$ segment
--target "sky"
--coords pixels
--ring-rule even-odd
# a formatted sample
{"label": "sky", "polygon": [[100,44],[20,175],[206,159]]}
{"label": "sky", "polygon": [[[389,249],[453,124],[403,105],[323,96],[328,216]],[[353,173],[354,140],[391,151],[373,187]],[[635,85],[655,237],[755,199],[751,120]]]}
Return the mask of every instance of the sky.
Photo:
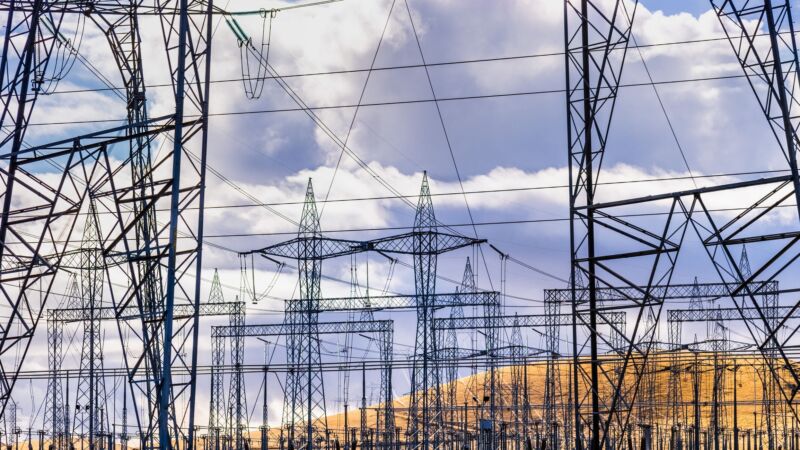
{"label": "sky", "polygon": [[[405,231],[413,223],[414,211],[375,180],[373,173],[415,202],[424,171],[429,175],[437,219],[470,236],[477,236],[529,267],[509,261],[504,272],[499,255],[485,244],[480,251],[463,250],[440,257],[438,292],[454,291],[468,256],[474,261],[481,289],[505,290],[508,312],[540,313],[544,289],[565,287],[569,269],[566,127],[562,4],[552,0],[408,0],[413,28],[404,2],[347,0],[337,3],[278,12],[273,19],[249,16],[236,19],[257,45],[269,50],[269,62],[306,103],[315,107],[320,118],[372,171],[366,172],[301,111],[267,112],[296,107],[273,80],[266,79],[259,97],[250,100],[244,93],[242,51],[226,23],[215,22],[212,75],[210,122],[207,203],[206,241],[234,251],[206,246],[202,279],[205,296],[214,270],[218,268],[228,301],[241,294],[239,251],[253,250],[294,237],[295,226],[252,200],[271,204],[285,216],[298,221],[308,179],[313,181],[324,232],[336,237],[367,239]],[[643,0],[638,9],[632,37],[641,48],[629,51],[604,163],[603,182],[659,178],[695,176],[784,169],[785,163],[747,82],[741,78],[718,78],[741,74],[728,41],[707,39],[725,36],[715,15],[703,1]],[[31,122],[125,118],[124,103],[107,92],[57,93],[100,86],[96,77],[79,61],[59,84],[55,93],[40,98]],[[387,284],[390,262],[378,255],[324,263],[324,274],[336,279],[323,281],[323,296],[349,295],[354,267],[360,293],[413,293],[413,272],[399,265]],[[256,260],[256,291],[268,294],[255,305],[248,305],[248,323],[280,322],[281,299],[296,296],[296,271],[286,269],[272,286],[276,265],[268,260]],[[144,20],[144,52],[150,116],[170,111],[172,101],[158,24]],[[103,37],[87,23],[79,52],[100,72],[116,83],[119,78]],[[601,187],[598,195],[602,200],[691,188],[691,179]],[[41,143],[109,126],[106,122],[74,125],[43,125],[30,128],[29,143]],[[675,281],[691,282],[696,275],[711,274],[699,258],[702,249],[687,250]],[[413,330],[398,329],[396,353],[409,354]],[[37,340],[28,369],[46,366],[44,341]],[[252,8],[252,2],[230,0],[216,4],[231,11]],[[260,363],[262,342],[248,343],[249,360]],[[739,180],[736,174],[696,180],[701,185]],[[395,374],[397,394],[408,390],[407,374]],[[331,379],[330,409],[338,409],[337,380]],[[330,354],[340,353],[342,338],[323,345]],[[529,333],[525,342],[532,348],[544,346],[537,334]],[[208,364],[209,341],[201,340],[201,364]],[[371,68],[377,70],[302,76],[295,75]],[[280,414],[280,398],[271,402],[273,418]],[[741,198],[720,199],[720,205],[737,205]],[[294,3],[262,2],[265,9]],[[206,390],[200,388],[198,402],[208,402]],[[701,43],[651,45],[703,39]],[[41,400],[43,386],[31,391]],[[30,408],[20,415],[29,418],[35,415]],[[254,393],[260,382],[250,380]]]}

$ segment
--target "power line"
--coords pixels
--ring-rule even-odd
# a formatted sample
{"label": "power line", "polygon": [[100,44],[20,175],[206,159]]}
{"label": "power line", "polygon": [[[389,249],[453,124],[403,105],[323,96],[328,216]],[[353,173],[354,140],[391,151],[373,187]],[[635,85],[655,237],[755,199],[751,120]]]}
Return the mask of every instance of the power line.
{"label": "power line", "polygon": [[[411,26],[421,61],[424,67],[426,78],[428,84],[444,139],[446,143],[454,170],[456,175],[470,222],[474,224],[474,218],[469,204],[467,195],[464,192],[464,187],[463,182],[450,138],[437,97],[424,54],[418,32],[414,23],[408,0],[404,0],[409,22]],[[487,274],[490,274],[484,253],[481,247],[477,247]],[[477,228],[473,224],[472,228],[475,238],[478,238]],[[490,275],[487,276],[490,286],[494,286]]]}
{"label": "power line", "polygon": [[[634,179],[599,182],[595,184],[598,186],[604,186],[634,184],[654,183],[698,179],[760,175],[785,174],[790,170],[760,170],[756,171],[733,172],[702,175],[693,175]],[[451,192],[430,193],[430,197],[444,197],[468,195],[479,195],[563,189],[569,188],[568,184],[556,185],[525,186],[508,188],[485,189]],[[254,201],[254,203],[232,204],[206,205],[203,209],[231,209],[291,206],[303,205],[305,201],[267,202]],[[418,193],[393,196],[378,196],[342,198],[323,200],[317,200],[316,203],[345,203],[369,201],[377,201],[405,199],[413,199],[418,197]],[[111,211],[97,211],[97,214],[115,214]],[[74,215],[86,215],[88,212],[78,212]],[[156,211],[168,211],[168,209],[157,209]],[[20,215],[20,219],[28,216]],[[190,210],[197,208],[186,208]]]}
{"label": "power line", "polygon": [[[354,104],[345,104],[297,107],[275,108],[246,111],[233,111],[209,113],[208,118],[241,115],[252,115],[278,113],[316,111],[356,108],[392,106],[422,104],[436,102],[446,102],[520,97],[540,95],[561,94],[567,91],[563,88],[522,91],[511,92],[443,97],[436,99],[418,99],[400,100]],[[618,88],[630,88],[698,82],[719,81],[746,78],[744,74],[687,78],[661,81],[620,84]],[[127,119],[94,119],[67,121],[59,121],[31,123],[27,126],[46,126],[125,122]],[[198,116],[186,115],[187,120]]]}
{"label": "power line", "polygon": [[[358,99],[358,106],[362,103],[372,74],[372,70],[379,54],[395,6],[396,0],[392,0],[384,25],[370,64],[370,69],[367,73],[365,80]],[[331,192],[342,161],[354,127],[359,111],[359,107],[357,106],[354,112],[337,159],[332,176],[325,195],[324,200],[327,201]],[[324,208],[327,203],[323,203],[323,207],[319,213],[320,218],[324,212]]]}
{"label": "power line", "polygon": [[[701,175],[676,176],[599,182],[595,185],[602,186],[632,184],[699,179],[742,176],[789,173],[789,170],[762,170],[758,171],[735,172]],[[560,189],[570,188],[568,184],[563,185],[549,185],[509,188],[502,188],[440,193],[431,193],[430,197],[440,197],[500,193],[522,192],[529,191]],[[419,193],[397,196],[379,196],[317,200],[317,203],[339,203],[368,201],[391,200],[401,197],[408,198],[417,198]],[[239,205],[213,205],[204,207],[208,209],[256,207],[263,204],[243,204]],[[303,205],[303,201],[292,201],[288,202],[271,202],[264,205],[273,206]]]}
{"label": "power line", "polygon": [[[475,226],[489,226],[510,225],[567,222],[571,219],[567,217],[557,217],[553,218],[527,219],[473,222]],[[287,231],[285,232],[262,232],[240,233],[231,233],[212,235],[205,235],[205,238],[221,238],[242,237],[265,236],[287,236],[296,235],[297,231]],[[323,230],[324,234],[362,232],[412,230],[413,226],[397,226],[395,227],[382,227]],[[614,216],[621,218],[646,217],[656,217],[671,214],[670,212],[655,212],[651,213],[626,214]],[[472,227],[473,223],[451,223],[435,225],[436,227],[445,228],[457,228]],[[709,209],[708,212],[741,212],[751,208],[723,208]],[[795,204],[788,204],[771,207],[764,206],[752,209],[787,208],[796,208]]]}
{"label": "power line", "polygon": [[[690,176],[696,189],[697,184],[683,148],[675,130],[672,122],[653,79],[651,72],[642,53],[640,48],[636,47],[639,56],[648,79],[652,85],[653,90],[661,110],[664,116],[671,134],[679,152],[683,162]],[[631,32],[631,38],[636,45],[637,41],[634,34]]]}
{"label": "power line", "polygon": [[[376,67],[374,68],[342,69],[326,71],[306,72],[283,75],[279,77],[285,79],[336,75],[358,74],[368,72],[403,70],[427,67],[431,68],[462,65],[511,61],[551,57],[564,56],[564,52],[547,52],[483,58],[462,59],[420,64],[408,64]],[[727,37],[715,37],[712,38],[676,41],[629,46],[630,49],[642,49],[662,47],[667,46],[727,41]],[[109,91],[114,90],[124,90],[124,87],[111,86],[104,88],[70,89],[52,91],[46,95],[52,95]],[[245,78],[228,78],[209,81],[213,84],[242,82]],[[146,89],[163,88],[171,88],[171,83],[156,83],[147,85]],[[265,80],[277,78],[273,76],[264,76]]]}

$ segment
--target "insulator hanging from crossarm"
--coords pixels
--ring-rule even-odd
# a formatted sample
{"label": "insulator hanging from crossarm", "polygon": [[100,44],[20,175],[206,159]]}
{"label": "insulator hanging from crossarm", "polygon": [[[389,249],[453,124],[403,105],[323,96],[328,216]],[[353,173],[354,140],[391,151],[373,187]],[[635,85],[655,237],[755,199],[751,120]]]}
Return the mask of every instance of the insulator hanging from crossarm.
{"label": "insulator hanging from crossarm", "polygon": [[248,255],[242,254],[239,255],[240,263],[240,274],[239,293],[238,298],[242,301],[248,297],[252,298],[251,293],[254,289],[251,288],[248,275],[247,260]]}
{"label": "insulator hanging from crossarm", "polygon": [[246,97],[250,99],[258,99],[263,92],[269,59],[271,36],[272,21],[276,14],[277,10],[266,10],[262,9],[259,14],[262,20],[262,30],[260,43],[255,45],[251,36],[246,33],[243,28],[235,18],[229,16],[225,17],[226,22],[237,40],[240,51],[240,57],[243,85]]}
{"label": "insulator hanging from crossarm", "polygon": [[383,289],[381,295],[386,295],[389,291],[393,277],[396,265],[398,263],[398,259],[394,258],[383,252],[379,251],[377,253],[381,255],[390,260],[390,264],[387,275],[387,278]]}
{"label": "insulator hanging from crossarm", "polygon": [[[37,47],[36,58],[48,58],[47,64],[37,64],[38,69],[33,81],[33,89],[45,95],[54,91],[60,81],[65,78],[72,68],[78,58],[85,27],[85,19],[83,14],[69,15],[75,19],[74,28],[74,33],[70,32],[69,36],[63,32],[64,26],[63,22],[65,17],[63,13],[54,19],[52,12],[42,16],[40,20],[43,46]],[[48,48],[47,41],[52,38],[54,42],[52,49]]]}
{"label": "insulator hanging from crossarm", "polygon": [[226,23],[233,33],[237,40],[239,47],[243,47],[250,39],[243,30],[236,19],[231,17],[226,16],[225,19]]}
{"label": "insulator hanging from crossarm", "polygon": [[258,304],[260,300],[268,297],[276,285],[286,265],[285,263],[263,255],[260,256],[276,264],[277,268],[269,282],[262,293],[258,294],[256,292],[255,271],[254,254],[250,254],[251,258],[251,268],[252,272],[249,278],[247,275],[246,254],[241,255],[242,260],[241,264],[242,268],[242,282],[248,286],[246,293],[251,300],[251,304]]}

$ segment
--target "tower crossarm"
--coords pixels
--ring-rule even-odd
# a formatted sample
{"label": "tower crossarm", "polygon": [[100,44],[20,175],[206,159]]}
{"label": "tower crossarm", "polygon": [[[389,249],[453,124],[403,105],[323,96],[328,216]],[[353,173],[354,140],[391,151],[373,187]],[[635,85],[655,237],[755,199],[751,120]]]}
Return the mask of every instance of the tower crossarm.
{"label": "tower crossarm", "polygon": [[[338,311],[352,311],[398,309],[413,309],[417,307],[417,296],[409,294],[410,295],[390,295],[355,297],[339,297],[314,299],[313,304],[318,305],[316,309],[312,308],[311,313]],[[429,303],[438,307],[477,306],[497,305],[499,293],[492,291],[485,292],[442,293],[432,294],[429,299]],[[309,312],[310,299],[292,299],[286,301],[286,312]]]}
{"label": "tower crossarm", "polygon": [[[703,309],[677,309],[668,311],[668,322],[703,322],[757,320],[761,317],[758,309],[751,307],[743,307],[739,309],[732,307],[725,308]],[[766,307],[760,308],[768,320],[781,320],[785,318],[800,319],[800,311],[793,307]]]}
{"label": "tower crossarm", "polygon": [[[671,299],[680,299],[703,298],[709,299],[729,297],[735,289],[740,288],[740,284],[730,283],[690,283],[686,284],[654,285],[645,293],[645,287],[602,287],[596,288],[598,301],[640,301],[647,298],[660,300]],[[750,285],[750,291],[756,295],[769,295],[778,293],[778,281],[752,281]],[[567,303],[572,301],[572,291],[568,289],[547,289],[545,293],[545,301]],[[578,298],[589,298],[584,294],[589,291],[583,288],[579,293]]]}
{"label": "tower crossarm", "polygon": [[[65,308],[48,310],[48,320],[67,323],[84,321],[93,319],[98,320],[136,320],[142,318],[139,314],[134,312],[133,308],[118,315],[115,313],[115,309],[111,307],[103,307],[94,309],[94,318],[90,309],[80,308]],[[198,312],[200,316],[226,316],[238,313],[244,310],[244,302],[221,302],[219,303],[204,303],[200,305]],[[178,304],[174,306],[174,317],[181,318],[191,317],[194,311],[194,305],[188,304]]]}
{"label": "tower crossarm", "polygon": [[[275,336],[292,336],[307,333],[307,329],[289,324],[250,324],[239,326],[216,326],[212,328],[212,337],[233,337],[237,336],[252,337]],[[393,333],[393,320],[375,320],[352,322],[345,321],[327,322],[319,322],[315,324],[317,328],[316,332],[321,335],[325,334],[368,333]]]}
{"label": "tower crossarm", "polygon": [[[83,159],[101,150],[117,144],[123,145],[132,139],[138,137],[149,139],[159,135],[173,131],[176,125],[172,116],[163,116],[136,123],[113,127],[85,134],[25,148],[16,153],[18,165],[31,165],[48,161],[54,161],[72,154],[76,154]],[[9,161],[13,155],[3,150],[0,154],[0,161]],[[106,191],[102,190],[96,193],[97,196],[108,195]],[[134,127],[142,127],[144,131],[133,131]],[[122,165],[129,164],[130,160],[124,160]],[[194,123],[190,121],[182,124],[186,126]],[[45,188],[53,188],[45,184]],[[69,200],[65,196],[61,199]],[[123,191],[122,186],[118,190]]]}
{"label": "tower crossarm", "polygon": [[279,257],[300,260],[321,260],[358,253],[366,250],[368,245],[364,242],[358,241],[328,238],[320,236],[312,235],[313,236],[300,237],[246,253],[256,253],[266,257]]}
{"label": "tower crossarm", "polygon": [[[434,319],[434,328],[437,330],[473,330],[483,328],[510,328],[515,326],[524,327],[542,327],[547,325],[554,326],[572,326],[572,314],[547,315],[543,314],[537,314],[535,315],[511,315],[490,317],[488,316],[478,316],[458,318],[440,318]],[[613,312],[603,314],[604,323],[624,328],[626,319],[624,312]],[[588,316],[584,314],[586,321]]]}
{"label": "tower crossarm", "polygon": [[[404,254],[414,255],[425,254],[437,255],[472,245],[486,243],[486,239],[478,239],[435,231],[420,229],[408,233],[372,240],[367,243],[369,250],[378,251],[385,253]],[[424,241],[424,246],[419,244]]]}

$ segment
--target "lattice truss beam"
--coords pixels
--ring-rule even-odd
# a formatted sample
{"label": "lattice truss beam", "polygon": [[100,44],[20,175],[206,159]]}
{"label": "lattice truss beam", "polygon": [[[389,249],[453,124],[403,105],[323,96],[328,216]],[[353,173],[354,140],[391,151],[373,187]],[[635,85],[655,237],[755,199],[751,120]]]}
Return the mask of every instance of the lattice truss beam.
{"label": "lattice truss beam", "polygon": [[[386,295],[322,298],[317,300],[318,308],[313,312],[340,312],[369,310],[373,311],[392,310],[411,310],[416,309],[417,305],[416,295],[410,294],[397,294],[395,295]],[[489,306],[498,304],[498,292],[488,291],[478,291],[476,292],[438,293],[430,295],[439,307]],[[287,311],[295,311],[306,310],[304,306],[308,303],[308,299],[293,299],[285,301]]]}
{"label": "lattice truss beam", "polygon": [[[175,101],[174,112],[152,120],[147,115],[139,37],[139,1],[103,2],[93,9],[86,2],[36,2],[8,2],[2,7],[6,24],[0,72],[2,138],[0,142],[0,179],[5,187],[0,228],[0,295],[10,314],[0,329],[0,414],[7,404],[24,356],[63,263],[68,264],[77,217],[87,206],[86,198],[94,199],[98,213],[114,218],[97,239],[102,252],[104,278],[114,310],[112,317],[132,317],[121,322],[120,334],[132,336],[123,347],[130,380],[136,391],[130,397],[135,403],[144,398],[146,404],[134,406],[143,448],[168,448],[180,440],[193,444],[194,390],[198,301],[205,169],[209,68],[211,2],[189,1],[157,1],[143,10],[159,11],[163,43]],[[92,22],[106,37],[123,82],[128,121],[125,125],[32,147],[24,142],[28,121],[39,93],[45,92],[65,74],[64,55],[77,52],[61,29],[65,19]],[[43,165],[57,168],[56,182],[37,177],[34,172]],[[156,138],[170,142],[156,160],[149,149]],[[187,305],[187,310],[175,316],[175,303]],[[173,366],[190,375],[172,378]]]}

